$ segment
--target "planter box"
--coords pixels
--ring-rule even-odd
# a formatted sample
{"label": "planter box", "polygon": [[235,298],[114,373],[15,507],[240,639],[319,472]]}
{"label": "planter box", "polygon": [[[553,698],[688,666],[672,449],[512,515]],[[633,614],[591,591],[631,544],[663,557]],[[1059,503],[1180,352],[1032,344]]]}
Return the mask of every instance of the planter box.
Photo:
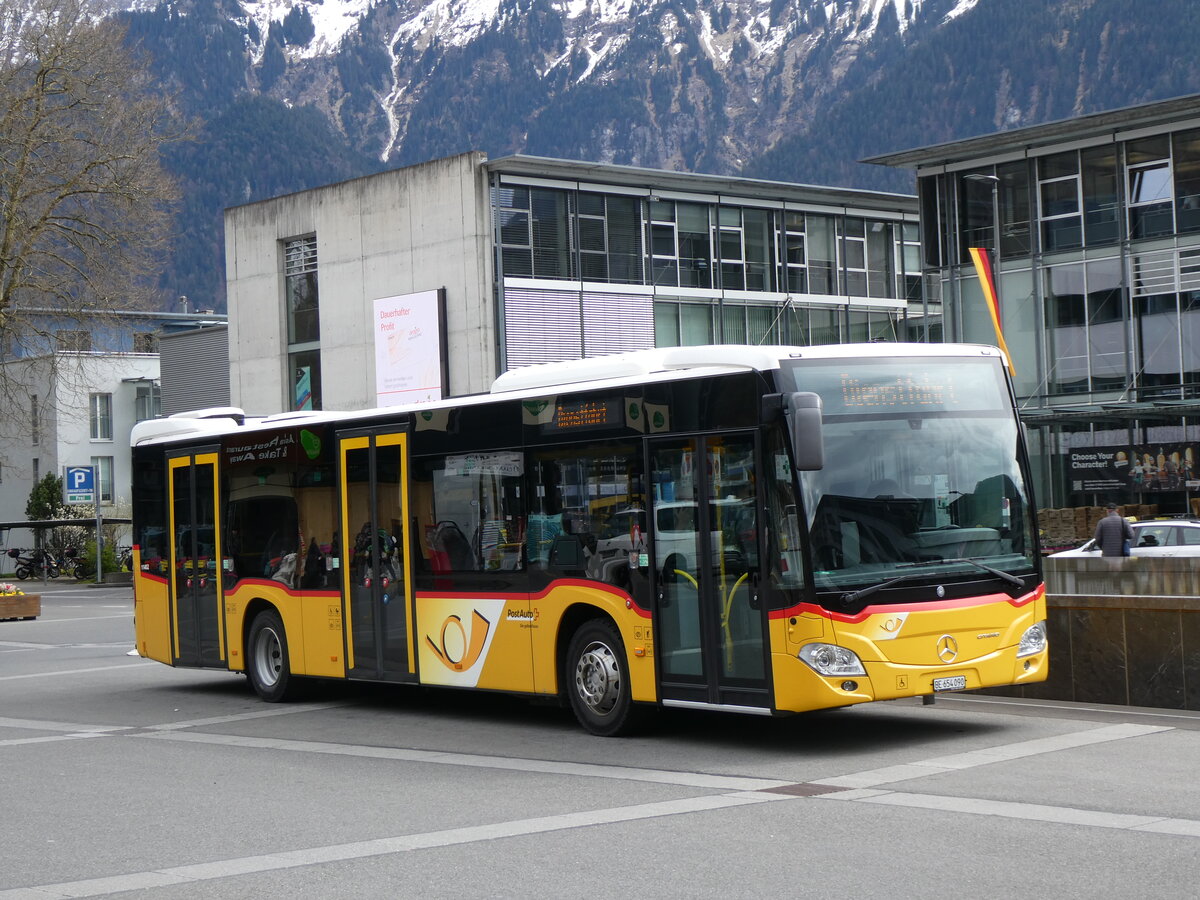
{"label": "planter box", "polygon": [[40,615],[40,594],[24,594],[11,596],[0,596],[0,621],[20,619],[33,619]]}

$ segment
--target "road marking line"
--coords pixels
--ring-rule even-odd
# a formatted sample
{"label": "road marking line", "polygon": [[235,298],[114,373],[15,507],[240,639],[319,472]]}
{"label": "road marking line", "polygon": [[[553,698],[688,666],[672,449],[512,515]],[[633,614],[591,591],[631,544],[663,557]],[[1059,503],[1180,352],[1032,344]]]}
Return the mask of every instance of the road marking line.
{"label": "road marking line", "polygon": [[98,621],[109,619],[129,619],[128,613],[125,615],[110,615],[79,617],[61,618],[47,618],[43,616],[25,624],[28,625],[36,625]]}
{"label": "road marking line", "polygon": [[0,717],[0,727],[19,728],[31,730],[74,733],[84,732],[91,733],[117,732],[127,730],[130,726],[97,725],[4,717]]}
{"label": "road marking line", "polygon": [[95,732],[70,734],[32,738],[10,739],[0,740],[0,747],[5,747],[29,744],[36,744],[77,740],[109,736],[105,733]]}
{"label": "road marking line", "polygon": [[1037,739],[893,766],[827,778],[810,779],[810,783],[851,788],[867,788],[1000,762],[1010,761],[1036,755],[1174,730],[1168,726],[1156,726],[1132,724],[1121,724]]}
{"label": "road marking line", "polygon": [[136,733],[133,737],[249,748],[325,754],[490,769],[510,770],[529,773],[566,775],[646,782],[716,790],[761,791],[793,784],[795,780],[782,780],[603,765],[546,760],[489,756],[365,745],[356,745],[282,739],[200,733],[159,733]]}
{"label": "road marking line", "polygon": [[333,701],[320,703],[292,704],[281,707],[277,706],[252,712],[158,724],[144,727],[149,731],[160,732],[175,731],[203,726],[225,724],[235,722],[317,711],[327,709],[342,708],[353,704]]}
{"label": "road marking line", "polygon": [[31,673],[16,675],[0,676],[0,681],[7,681],[81,674],[86,674],[136,668],[151,665],[153,661],[146,660],[136,663],[125,663],[109,666],[37,673]]}
{"label": "road marking line", "polygon": [[739,791],[731,793],[548,816],[317,847],[68,882],[0,891],[0,900],[16,900],[89,897],[148,888],[187,884],[330,862],[352,860],[586,827],[731,808],[754,804],[798,799],[786,795]]}
{"label": "road marking line", "polygon": [[1200,718],[1200,712],[1164,709],[1160,711],[1135,710],[1114,706],[1100,706],[1081,703],[1061,704],[1023,700],[1008,700],[990,697],[961,695],[953,697],[944,696],[939,698],[939,702],[969,704],[1004,705],[1022,708],[1047,709],[1070,712],[1091,712],[1122,717],[1175,718],[1195,720]]}
{"label": "road marking line", "polygon": [[981,815],[1068,825],[1159,833],[1200,838],[1200,821],[1102,811],[1019,802],[871,790],[864,790],[820,795],[817,799],[867,803],[975,815]]}

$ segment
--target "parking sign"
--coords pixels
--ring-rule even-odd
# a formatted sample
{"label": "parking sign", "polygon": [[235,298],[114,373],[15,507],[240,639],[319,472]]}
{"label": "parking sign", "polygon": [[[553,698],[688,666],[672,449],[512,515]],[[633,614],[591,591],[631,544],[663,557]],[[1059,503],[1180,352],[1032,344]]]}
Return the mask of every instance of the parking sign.
{"label": "parking sign", "polygon": [[65,468],[64,483],[64,499],[67,504],[95,504],[95,474],[93,466],[75,466]]}

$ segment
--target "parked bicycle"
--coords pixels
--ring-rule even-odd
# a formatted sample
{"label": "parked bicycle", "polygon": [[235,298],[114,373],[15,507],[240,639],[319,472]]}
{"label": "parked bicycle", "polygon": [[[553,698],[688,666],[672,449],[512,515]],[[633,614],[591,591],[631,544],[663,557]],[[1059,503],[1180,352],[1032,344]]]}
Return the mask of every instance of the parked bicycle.
{"label": "parked bicycle", "polygon": [[24,551],[18,548],[13,548],[8,551],[8,556],[16,561],[15,577],[19,580],[25,580],[43,573],[50,578],[58,578],[61,573],[60,567],[53,555],[44,550],[30,550]]}
{"label": "parked bicycle", "polygon": [[78,555],[78,550],[72,546],[65,549],[63,553],[64,558],[62,568],[70,573],[77,580],[81,580],[87,577],[91,574],[90,567],[86,560]]}

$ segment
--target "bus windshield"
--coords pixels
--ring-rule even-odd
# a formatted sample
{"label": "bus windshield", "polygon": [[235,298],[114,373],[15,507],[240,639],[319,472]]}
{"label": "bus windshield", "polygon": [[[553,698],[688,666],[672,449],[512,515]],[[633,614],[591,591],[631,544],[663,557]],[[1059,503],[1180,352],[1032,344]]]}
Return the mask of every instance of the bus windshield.
{"label": "bus windshield", "polygon": [[788,369],[795,390],[817,392],[822,398],[825,465],[821,471],[802,473],[800,481],[812,547],[813,583],[817,590],[853,590],[903,576],[905,581],[975,579],[988,570],[1019,576],[1036,572],[1029,495],[1021,467],[1020,433],[998,359],[903,358],[844,361],[797,361]]}

